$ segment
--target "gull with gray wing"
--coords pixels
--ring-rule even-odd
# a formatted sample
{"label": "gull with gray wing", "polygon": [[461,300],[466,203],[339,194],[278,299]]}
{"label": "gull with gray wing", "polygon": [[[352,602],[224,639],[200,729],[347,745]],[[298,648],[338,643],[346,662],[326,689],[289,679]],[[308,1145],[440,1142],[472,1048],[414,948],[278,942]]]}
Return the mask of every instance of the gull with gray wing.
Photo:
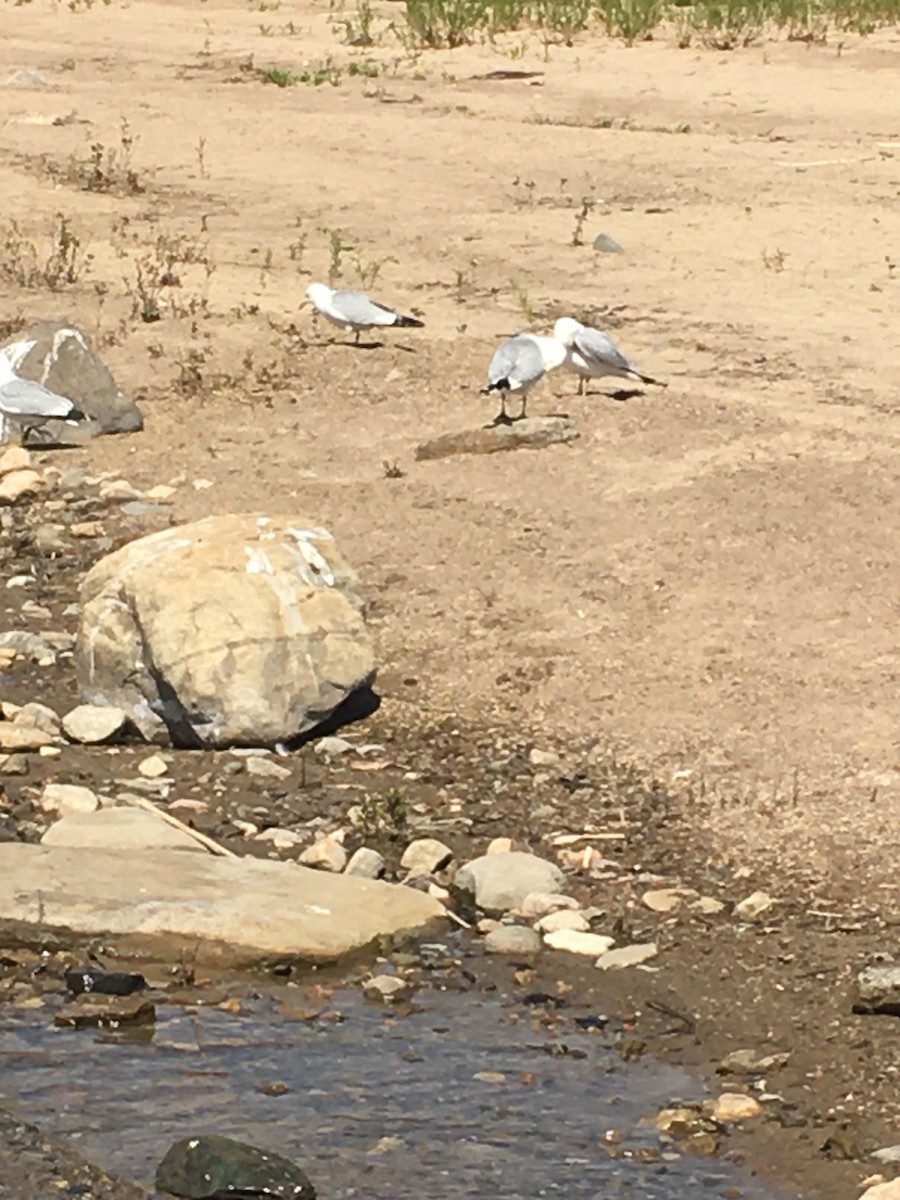
{"label": "gull with gray wing", "polygon": [[554,337],[567,348],[567,355],[565,365],[579,375],[579,395],[583,395],[585,382],[589,378],[614,377],[664,387],[668,385],[642,373],[637,368],[602,331],[567,317],[558,319],[554,327]]}
{"label": "gull with gray wing", "polygon": [[382,327],[424,327],[424,322],[414,317],[405,316],[386,306],[372,300],[365,293],[349,290],[334,290],[321,283],[313,283],[306,289],[306,296],[318,312],[331,323],[355,335],[355,344],[359,344],[359,336],[363,330]]}
{"label": "gull with gray wing", "polygon": [[22,379],[15,372],[8,358],[0,351],[0,443],[4,440],[7,421],[13,421],[23,429],[23,443],[32,429],[54,419],[75,422],[85,420],[87,415],[79,409],[67,398],[51,391],[38,382]]}
{"label": "gull with gray wing", "polygon": [[495,351],[488,370],[489,386],[481,391],[485,395],[497,390],[501,395],[501,410],[494,423],[510,423],[512,419],[506,412],[506,400],[511,392],[521,397],[521,411],[516,420],[523,419],[526,414],[527,396],[548,371],[562,365],[567,356],[567,349],[557,338],[526,334],[520,334],[502,342]]}

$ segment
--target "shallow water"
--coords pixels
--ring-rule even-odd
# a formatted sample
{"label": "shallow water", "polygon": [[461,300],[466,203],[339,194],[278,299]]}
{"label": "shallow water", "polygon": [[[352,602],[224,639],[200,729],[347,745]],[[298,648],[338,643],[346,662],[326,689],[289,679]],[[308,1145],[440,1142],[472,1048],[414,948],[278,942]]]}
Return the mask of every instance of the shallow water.
{"label": "shallow water", "polygon": [[[305,1167],[322,1197],[388,1197],[403,1200],[558,1196],[659,1198],[720,1197],[774,1200],[777,1194],[725,1163],[689,1156],[654,1162],[609,1157],[600,1140],[610,1130],[622,1134],[621,1154],[659,1146],[658,1134],[641,1119],[676,1100],[700,1099],[702,1092],[685,1074],[659,1063],[626,1064],[590,1032],[566,1033],[566,1045],[578,1056],[551,1057],[546,1037],[488,995],[424,991],[416,998],[421,1010],[398,1018],[349,990],[335,994],[330,1005],[345,1017],[336,1024],[285,1021],[272,1000],[252,1001],[245,1015],[159,1005],[156,1027],[117,1040],[94,1030],[55,1029],[50,1011],[4,1014],[0,1031],[0,1100],[16,1102],[24,1116],[69,1139],[83,1154],[108,1169],[151,1185],[156,1166],[172,1140],[198,1132],[224,1133],[282,1153]],[[282,1096],[266,1096],[258,1088],[276,1080],[291,1089]],[[475,1079],[479,1071],[503,1074],[501,1083]]]}

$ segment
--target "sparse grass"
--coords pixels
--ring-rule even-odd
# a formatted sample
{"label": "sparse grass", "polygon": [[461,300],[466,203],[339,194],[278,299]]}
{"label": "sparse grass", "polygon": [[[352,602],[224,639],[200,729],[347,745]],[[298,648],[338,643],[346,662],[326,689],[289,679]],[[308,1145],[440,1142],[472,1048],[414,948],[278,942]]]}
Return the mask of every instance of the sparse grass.
{"label": "sparse grass", "polygon": [[16,220],[10,220],[0,236],[0,278],[8,285],[28,289],[46,288],[54,292],[78,283],[90,269],[93,255],[83,251],[81,241],[67,217],[58,212],[46,243],[41,245],[25,236]]}
{"label": "sparse grass", "polygon": [[784,270],[786,260],[789,254],[781,249],[777,249],[773,252],[763,251],[762,255],[762,259],[765,269],[780,273]]}
{"label": "sparse grass", "polygon": [[593,197],[585,197],[582,201],[581,206],[576,215],[572,239],[572,245],[576,247],[584,245],[584,241],[583,234],[585,225],[595,205],[595,201]]}
{"label": "sparse grass", "polygon": [[509,285],[518,308],[526,323],[530,325],[534,323],[537,313],[536,309],[525,287],[515,280],[510,280]]}
{"label": "sparse grass", "polygon": [[108,147],[99,141],[91,144],[87,163],[78,163],[75,159],[70,165],[70,176],[80,183],[84,190],[93,192],[137,195],[145,191],[133,162],[133,151],[138,138],[132,131],[128,120],[123,117],[120,122],[118,144]]}
{"label": "sparse grass", "polygon": [[405,477],[406,472],[400,467],[396,460],[391,461],[385,460],[382,465],[383,469],[384,477],[391,480],[398,479]]}
{"label": "sparse grass", "polygon": [[375,14],[370,0],[357,0],[354,16],[344,17],[334,26],[336,30],[343,29],[343,39],[346,44],[357,47],[370,47],[376,44],[373,28]]}
{"label": "sparse grass", "polygon": [[396,837],[400,835],[406,830],[408,818],[408,797],[402,789],[394,787],[382,793],[368,793],[358,807],[359,821],[365,834],[371,836],[380,832]]}
{"label": "sparse grass", "polygon": [[[208,288],[217,264],[210,257],[205,217],[201,219],[200,227],[193,235],[160,231],[148,244],[125,216],[113,225],[113,245],[122,264],[122,275],[126,290],[132,301],[132,317],[147,323],[157,322],[167,313],[177,317],[194,316],[208,312]],[[186,268],[190,268],[192,277],[200,276],[199,288],[186,289]]]}

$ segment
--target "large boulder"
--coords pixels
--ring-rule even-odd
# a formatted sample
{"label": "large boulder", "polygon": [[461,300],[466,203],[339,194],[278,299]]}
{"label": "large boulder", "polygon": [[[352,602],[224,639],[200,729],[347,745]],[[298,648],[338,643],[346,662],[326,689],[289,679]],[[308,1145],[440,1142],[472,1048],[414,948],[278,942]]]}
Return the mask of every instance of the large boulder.
{"label": "large boulder", "polygon": [[326,719],[353,693],[370,685],[375,676],[373,644],[363,619],[364,601],[357,577],[325,530],[310,527],[302,518],[234,515],[213,517],[141,538],[100,560],[85,577],[81,590],[82,613],[76,653],[79,689],[84,702],[120,707],[146,738],[186,746],[273,745],[305,733]]}
{"label": "large boulder", "polygon": [[140,431],[143,426],[143,418],[133,399],[120,390],[108,368],[93,351],[88,336],[78,327],[62,321],[44,321],[8,340],[0,348],[21,378],[39,382],[54,392],[69,399],[91,419],[87,423],[73,424],[62,421],[48,421],[33,431],[32,441],[41,440],[44,444],[75,445],[99,434]]}

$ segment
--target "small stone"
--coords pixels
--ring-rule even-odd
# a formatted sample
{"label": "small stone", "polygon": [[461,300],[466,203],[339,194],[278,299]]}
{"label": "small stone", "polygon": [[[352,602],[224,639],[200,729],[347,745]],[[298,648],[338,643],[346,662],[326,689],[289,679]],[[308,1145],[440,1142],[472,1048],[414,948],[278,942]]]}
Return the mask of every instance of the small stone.
{"label": "small stone", "polygon": [[15,716],[16,723],[29,727],[33,726],[44,730],[55,737],[59,735],[61,727],[60,719],[54,710],[48,706],[34,702],[29,702],[22,707]]}
{"label": "small stone", "polygon": [[167,763],[161,755],[153,754],[142,760],[138,765],[137,769],[140,775],[148,779],[157,779],[167,774],[169,768]]}
{"label": "small stone", "polygon": [[789,1058],[789,1054],[785,1053],[762,1055],[751,1049],[739,1049],[728,1053],[717,1068],[717,1073],[743,1075],[762,1075],[784,1066]]}
{"label": "small stone", "polygon": [[378,975],[366,981],[363,987],[364,993],[368,998],[377,999],[387,1002],[391,1002],[404,997],[410,992],[410,987],[404,980],[392,975]]}
{"label": "small stone", "polygon": [[91,968],[70,968],[65,971],[65,981],[68,991],[75,995],[89,993],[101,995],[112,995],[121,996],[130,995],[146,988],[146,981],[142,973],[109,971]]}
{"label": "small stone", "polygon": [[333,835],[328,835],[315,842],[299,856],[298,861],[305,866],[337,873],[342,872],[347,862],[347,854],[345,849]]}
{"label": "small stone", "polygon": [[304,1171],[273,1151],[263,1151],[253,1146],[221,1135],[199,1134],[184,1138],[172,1145],[157,1169],[155,1183],[157,1191],[194,1200],[230,1195],[251,1196],[289,1197],[293,1200],[315,1200],[315,1190]]}
{"label": "small stone", "polygon": [[15,753],[2,756],[2,763],[0,763],[0,771],[3,775],[16,777],[26,775],[29,769],[29,765],[27,757],[23,754]]}
{"label": "small stone", "polygon": [[67,1027],[112,1026],[149,1023],[155,1020],[155,1006],[151,1001],[136,994],[128,995],[103,995],[90,992],[80,995],[57,1012],[55,1018],[55,1025]]}
{"label": "small stone", "polygon": [[691,889],[679,888],[675,887],[648,891],[643,894],[642,899],[643,904],[654,912],[663,913],[668,913],[678,910],[687,899],[696,897],[696,892]]}
{"label": "small stone", "polygon": [[282,1081],[276,1080],[274,1081],[267,1081],[258,1085],[256,1089],[261,1094],[271,1097],[279,1097],[287,1094],[290,1090],[287,1084]]}
{"label": "small stone", "polygon": [[385,859],[380,853],[367,847],[359,847],[351,856],[345,868],[345,874],[372,879],[379,879],[384,875],[386,867]]}
{"label": "small stone", "polygon": [[486,854],[490,855],[495,854],[505,854],[509,853],[513,850],[514,844],[511,838],[507,837],[499,837],[492,840],[486,848]]}
{"label": "small stone", "polygon": [[493,929],[486,935],[484,943],[485,950],[489,953],[531,956],[541,949],[541,938],[533,929],[525,926],[507,925],[500,924]]}
{"label": "small stone", "polygon": [[716,915],[722,912],[726,908],[724,903],[712,897],[703,896],[691,905],[692,910],[698,912],[703,915]]}
{"label": "small stone", "polygon": [[739,1093],[723,1093],[714,1102],[712,1108],[712,1115],[715,1120],[725,1123],[732,1123],[739,1122],[759,1116],[764,1111],[762,1106],[755,1098]]}
{"label": "small stone", "polygon": [[400,862],[401,868],[407,871],[408,876],[434,875],[448,869],[453,860],[453,851],[439,840],[431,838],[423,838],[412,841],[406,848]]}
{"label": "small stone", "polygon": [[594,965],[603,970],[620,969],[639,965],[655,957],[659,951],[655,943],[635,944],[604,952]]}
{"label": "small stone", "polygon": [[276,827],[254,833],[255,840],[260,841],[270,842],[276,850],[288,850],[306,841],[306,836],[295,831]]}
{"label": "small stone", "polygon": [[30,469],[32,465],[32,455],[22,446],[10,446],[0,456],[0,478],[12,472]]}
{"label": "small stone", "polygon": [[77,706],[62,718],[62,730],[71,741],[81,744],[99,744],[115,740],[124,730],[128,722],[127,715],[119,708],[85,704]]}
{"label": "small stone", "polygon": [[778,904],[777,899],[762,891],[756,891],[735,906],[735,914],[745,920],[754,921]]}
{"label": "small stone", "polygon": [[29,469],[11,471],[0,478],[0,505],[10,505],[27,496],[37,495],[45,486],[43,478],[38,472]]}
{"label": "small stone", "polygon": [[290,769],[267,757],[254,756],[247,759],[245,769],[248,774],[255,777],[282,781],[289,778],[292,773]]}
{"label": "small stone", "polygon": [[77,785],[49,783],[44,788],[39,800],[40,807],[45,811],[63,815],[71,813],[93,813],[101,806],[97,796],[91,789]]}
{"label": "small stone", "polygon": [[613,238],[609,235],[601,233],[597,236],[592,244],[594,250],[603,253],[624,254],[624,248]]}
{"label": "small stone", "polygon": [[79,539],[90,539],[99,538],[105,536],[105,529],[103,525],[100,521],[92,520],[94,521],[75,522],[70,525],[69,530],[72,537]]}
{"label": "small stone", "polygon": [[[900,1016],[900,965],[877,965],[866,968],[858,974],[856,987],[857,995],[853,1007],[855,1012],[865,1014],[877,1013]],[[0,739],[2,739],[2,725],[0,725]]]}
{"label": "small stone", "polygon": [[534,929],[544,933],[549,933],[561,930],[571,930],[583,932],[589,931],[590,923],[580,911],[568,909],[561,909],[541,917],[536,923]]}
{"label": "small stone", "polygon": [[532,919],[542,917],[548,914],[562,909],[575,910],[580,908],[579,902],[575,898],[557,893],[544,893],[534,892],[525,897],[517,912],[524,917]]}
{"label": "small stone", "polygon": [[39,748],[38,753],[41,758],[57,758],[61,756],[62,752],[59,747],[51,745],[46,745]]}
{"label": "small stone", "polygon": [[531,765],[539,767],[549,767],[555,765],[559,760],[559,756],[555,751],[536,748],[532,748],[529,754],[529,761]]}
{"label": "small stone", "polygon": [[335,736],[326,736],[317,740],[314,745],[314,749],[315,753],[320,754],[332,758],[341,756],[353,750],[354,745],[345,739]]}
{"label": "small stone", "polygon": [[486,855],[469,862],[458,871],[454,881],[456,887],[473,898],[476,905],[488,914],[502,913],[518,907],[532,892],[559,892],[565,884],[565,876],[555,864],[534,855],[519,850],[501,855]]}
{"label": "small stone", "polygon": [[259,827],[254,823],[237,818],[233,818],[231,823],[245,838],[256,837],[259,833]]}
{"label": "small stone", "polygon": [[0,724],[0,751],[13,753],[38,750],[44,746],[49,746],[53,741],[53,736],[45,731],[34,726],[21,725],[3,720]]}
{"label": "small stone", "polygon": [[544,943],[554,949],[582,955],[594,956],[603,955],[614,945],[615,938],[599,934],[569,929],[561,929],[544,934]]}
{"label": "small stone", "polygon": [[104,481],[99,485],[99,498],[113,500],[122,500],[143,499],[143,493],[125,480],[117,479]]}
{"label": "small stone", "polygon": [[10,649],[18,656],[43,664],[46,660],[55,661],[54,648],[45,637],[25,631],[16,630],[0,633],[0,649]]}
{"label": "small stone", "polygon": [[168,500],[175,494],[177,489],[169,485],[159,484],[151,488],[145,493],[145,497],[149,500],[163,502]]}
{"label": "small stone", "polygon": [[871,1154],[871,1157],[883,1164],[900,1164],[900,1144],[882,1148],[875,1151]]}
{"label": "small stone", "polygon": [[859,1200],[900,1200],[900,1178],[876,1184],[870,1187],[860,1196]]}

